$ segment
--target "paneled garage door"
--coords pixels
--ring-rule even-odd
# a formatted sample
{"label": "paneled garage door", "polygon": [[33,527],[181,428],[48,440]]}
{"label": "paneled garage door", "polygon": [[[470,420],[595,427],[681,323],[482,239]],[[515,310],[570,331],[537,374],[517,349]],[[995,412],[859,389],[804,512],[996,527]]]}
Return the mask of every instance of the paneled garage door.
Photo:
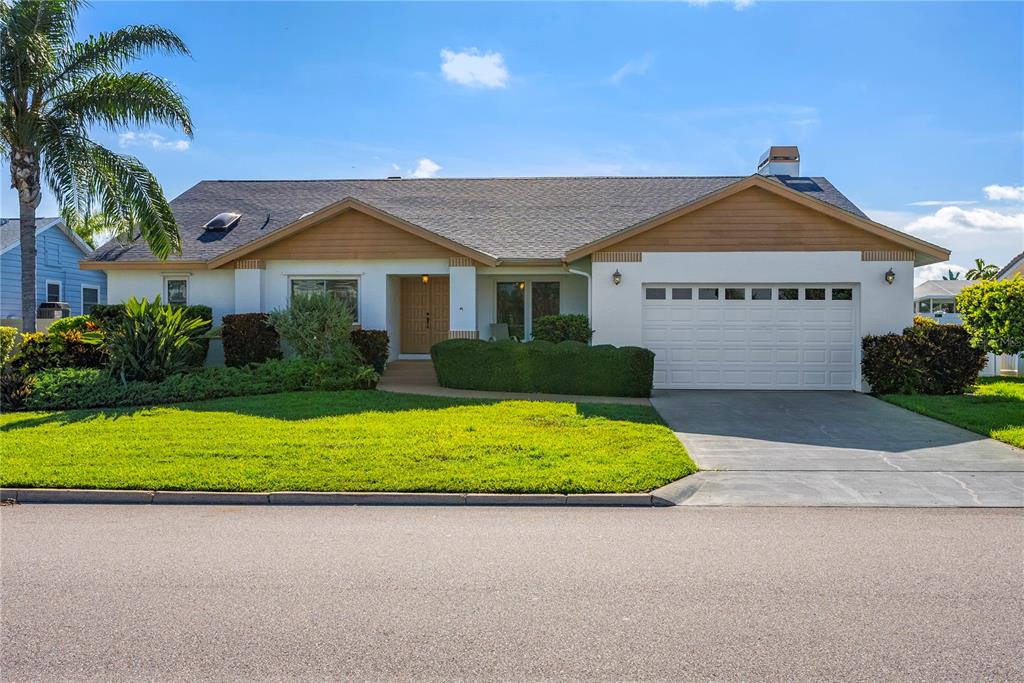
{"label": "paneled garage door", "polygon": [[744,285],[650,284],[644,286],[642,344],[656,353],[654,383],[658,388],[839,389],[854,389],[858,339],[858,291],[851,285]]}

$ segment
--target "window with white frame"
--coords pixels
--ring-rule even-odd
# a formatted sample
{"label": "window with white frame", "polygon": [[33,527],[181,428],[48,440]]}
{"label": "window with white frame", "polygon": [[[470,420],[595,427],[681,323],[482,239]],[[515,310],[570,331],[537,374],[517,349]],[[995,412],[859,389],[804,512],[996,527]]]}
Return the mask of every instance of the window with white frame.
{"label": "window with white frame", "polygon": [[166,276],[165,281],[164,293],[165,295],[165,303],[169,305],[180,306],[188,305],[188,289],[189,285],[188,278],[183,276]]}
{"label": "window with white frame", "polygon": [[559,281],[525,280],[524,281],[496,282],[496,317],[498,323],[507,323],[510,336],[522,339],[532,337],[533,322],[542,317],[559,314],[561,310],[561,289]]}
{"label": "window with white frame", "polygon": [[303,278],[293,277],[290,281],[290,298],[293,299],[297,296],[327,294],[345,303],[353,315],[353,322],[359,322],[359,310],[358,299],[359,281],[355,278]]}
{"label": "window with white frame", "polygon": [[100,291],[98,287],[82,286],[82,315],[89,315],[94,307],[99,304],[99,297]]}
{"label": "window with white frame", "polygon": [[46,302],[62,302],[62,282],[57,281],[46,280]]}

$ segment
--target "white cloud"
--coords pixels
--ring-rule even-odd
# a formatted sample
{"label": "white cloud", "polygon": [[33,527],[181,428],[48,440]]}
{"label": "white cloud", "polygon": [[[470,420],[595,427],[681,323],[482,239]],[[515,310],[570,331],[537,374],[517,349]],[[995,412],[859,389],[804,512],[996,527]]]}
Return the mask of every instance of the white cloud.
{"label": "white cloud", "polygon": [[418,161],[415,170],[411,172],[411,177],[416,178],[430,178],[435,177],[438,172],[443,168],[440,165],[428,158],[423,158]]}
{"label": "white cloud", "polygon": [[621,67],[609,78],[609,82],[614,85],[618,85],[621,81],[630,76],[635,75],[644,75],[653,63],[654,57],[652,53],[648,52],[638,59],[633,59],[628,61]]}
{"label": "white cloud", "polygon": [[910,202],[908,205],[913,206],[928,207],[935,206],[960,206],[977,204],[979,202],[972,200],[925,200],[921,201]]}
{"label": "white cloud", "polygon": [[440,54],[442,59],[441,70],[445,79],[458,84],[471,87],[500,88],[506,87],[509,76],[502,54],[498,52],[489,52],[482,55],[475,47],[458,53],[448,49],[443,49]]}
{"label": "white cloud", "polygon": [[951,270],[955,273],[960,273],[960,279],[964,279],[964,275],[968,269],[962,266],[950,263],[938,263],[920,267],[914,269],[914,282],[915,286],[927,281],[934,280],[941,280]]}
{"label": "white cloud", "polygon": [[983,190],[989,200],[997,200],[1024,201],[1024,185],[1020,186],[1010,186],[993,184],[985,187]]}
{"label": "white cloud", "polygon": [[164,151],[187,151],[190,147],[190,141],[186,139],[170,140],[165,139],[164,136],[154,133],[125,132],[118,135],[118,142],[121,147],[140,146],[148,146],[154,149]]}
{"label": "white cloud", "polygon": [[982,208],[964,209],[957,206],[944,206],[933,214],[915,219],[906,226],[907,231],[913,233],[926,233],[938,235],[956,234],[965,232],[980,233],[1007,231],[1024,231],[1024,212],[1010,214]]}

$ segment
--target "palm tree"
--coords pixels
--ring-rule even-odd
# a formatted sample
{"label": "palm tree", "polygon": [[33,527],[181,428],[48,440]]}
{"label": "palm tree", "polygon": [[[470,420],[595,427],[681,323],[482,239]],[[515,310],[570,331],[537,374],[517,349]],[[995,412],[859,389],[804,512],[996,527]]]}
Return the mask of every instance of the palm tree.
{"label": "palm tree", "polygon": [[113,152],[89,138],[94,126],[112,131],[158,123],[181,129],[191,137],[193,124],[183,99],[170,83],[152,73],[124,71],[126,64],[149,53],[190,54],[177,34],[157,26],[131,26],[75,41],[75,21],[82,0],[0,0],[0,91],[3,99],[0,114],[0,155],[10,162],[11,182],[19,197],[21,250],[22,330],[35,331],[36,213],[45,179],[70,227],[78,228],[94,202],[106,216],[132,227],[132,237],[141,236],[159,259],[180,251],[180,238],[170,207],[156,178],[137,158]]}
{"label": "palm tree", "polygon": [[971,280],[994,280],[999,272],[999,267],[993,264],[986,264],[983,259],[977,258],[975,261],[975,266],[967,271],[966,275],[966,279]]}
{"label": "palm tree", "polygon": [[960,280],[960,273],[953,271],[950,269],[947,274],[943,276],[942,280]]}
{"label": "palm tree", "polygon": [[95,248],[99,244],[113,238],[125,243],[131,239],[131,224],[118,217],[101,212],[90,212],[80,218],[76,223],[74,230],[79,237],[91,247]]}

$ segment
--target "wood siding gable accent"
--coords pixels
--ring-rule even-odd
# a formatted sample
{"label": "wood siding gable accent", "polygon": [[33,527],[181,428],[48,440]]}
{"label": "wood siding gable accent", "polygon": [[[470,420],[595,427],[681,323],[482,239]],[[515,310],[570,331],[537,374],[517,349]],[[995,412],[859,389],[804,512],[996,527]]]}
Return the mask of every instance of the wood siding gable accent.
{"label": "wood siding gable accent", "polygon": [[642,252],[636,251],[618,251],[604,250],[595,253],[593,256],[593,262],[609,262],[622,263],[635,262],[637,263],[642,262]]}
{"label": "wood siding gable accent", "polygon": [[473,267],[479,265],[473,260],[464,256],[451,256],[449,259],[449,267]]}
{"label": "wood siding gable accent", "polygon": [[265,261],[257,258],[249,258],[245,259],[239,259],[234,262],[233,267],[236,269],[258,269],[262,270],[266,268]]}
{"label": "wood siding gable accent", "polygon": [[900,250],[901,245],[757,187],[751,187],[616,243],[615,251],[664,252],[773,251],[829,251]]}
{"label": "wood siding gable accent", "polygon": [[267,260],[292,259],[298,260],[333,259],[358,260],[367,259],[434,258],[448,258],[452,255],[452,251],[357,210],[349,210],[247,255],[247,258]]}

